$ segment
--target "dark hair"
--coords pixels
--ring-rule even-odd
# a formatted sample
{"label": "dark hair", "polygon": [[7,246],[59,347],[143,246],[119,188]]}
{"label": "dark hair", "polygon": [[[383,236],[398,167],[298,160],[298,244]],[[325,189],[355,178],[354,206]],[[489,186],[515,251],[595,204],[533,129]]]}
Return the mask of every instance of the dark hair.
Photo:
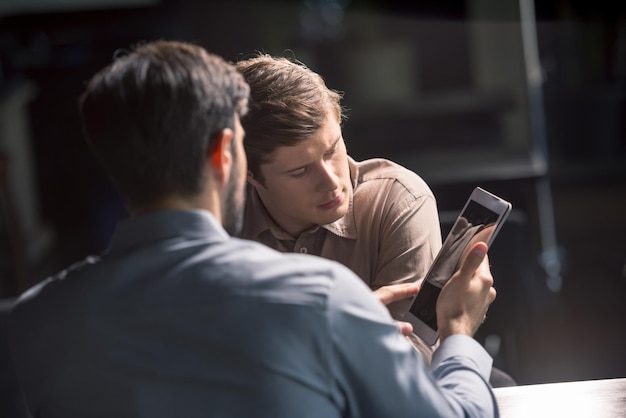
{"label": "dark hair", "polygon": [[264,182],[259,169],[261,164],[269,162],[269,156],[278,146],[291,146],[309,138],[321,128],[329,112],[333,112],[340,124],[342,120],[341,94],[327,87],[322,77],[300,62],[290,60],[284,57],[275,57],[265,54],[260,54],[256,56],[236,63],[237,70],[242,73],[251,90],[249,112],[241,121],[247,136],[244,143],[249,169],[259,181]]}
{"label": "dark hair", "polygon": [[199,46],[181,42],[160,40],[141,44],[127,54],[119,56],[110,64],[92,77],[80,99],[80,107],[84,130],[87,140],[119,191],[131,207],[148,205],[167,195],[192,196],[200,192],[203,184],[203,164],[215,138],[224,127],[234,129],[235,113],[241,117],[246,113],[249,88],[234,66]]}

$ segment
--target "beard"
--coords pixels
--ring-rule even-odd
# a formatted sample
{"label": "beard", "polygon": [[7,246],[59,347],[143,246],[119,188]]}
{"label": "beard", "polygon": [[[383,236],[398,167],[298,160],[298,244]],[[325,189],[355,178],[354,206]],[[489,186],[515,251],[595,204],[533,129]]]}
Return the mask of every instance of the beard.
{"label": "beard", "polygon": [[237,152],[233,152],[233,170],[226,188],[226,194],[222,210],[223,218],[222,224],[225,230],[232,236],[238,236],[242,229],[244,216],[245,184],[241,182],[241,176],[239,168],[240,159],[235,156]]}

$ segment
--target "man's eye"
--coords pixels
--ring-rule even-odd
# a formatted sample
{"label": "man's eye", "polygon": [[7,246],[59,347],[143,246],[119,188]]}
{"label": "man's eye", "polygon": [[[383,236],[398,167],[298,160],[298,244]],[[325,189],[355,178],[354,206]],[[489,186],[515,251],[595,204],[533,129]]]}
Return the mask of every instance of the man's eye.
{"label": "man's eye", "polygon": [[305,174],[306,170],[306,168],[303,168],[290,172],[290,176],[296,178],[301,177]]}

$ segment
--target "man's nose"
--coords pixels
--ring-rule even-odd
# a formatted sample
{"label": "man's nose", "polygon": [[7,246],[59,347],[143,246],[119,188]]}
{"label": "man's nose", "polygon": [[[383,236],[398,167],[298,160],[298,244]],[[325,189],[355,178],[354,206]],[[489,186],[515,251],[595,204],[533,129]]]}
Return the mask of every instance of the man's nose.
{"label": "man's nose", "polygon": [[320,191],[330,191],[334,190],[339,186],[338,177],[335,173],[333,165],[327,162],[322,162],[319,167],[319,171],[318,184],[317,189]]}

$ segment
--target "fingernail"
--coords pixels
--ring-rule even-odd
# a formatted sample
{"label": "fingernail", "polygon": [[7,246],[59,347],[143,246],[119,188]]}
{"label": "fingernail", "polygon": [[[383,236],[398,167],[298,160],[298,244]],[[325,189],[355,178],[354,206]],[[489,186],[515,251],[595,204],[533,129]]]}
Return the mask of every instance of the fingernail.
{"label": "fingernail", "polygon": [[486,253],[485,248],[481,246],[479,247],[474,249],[472,252],[481,257],[483,257]]}

